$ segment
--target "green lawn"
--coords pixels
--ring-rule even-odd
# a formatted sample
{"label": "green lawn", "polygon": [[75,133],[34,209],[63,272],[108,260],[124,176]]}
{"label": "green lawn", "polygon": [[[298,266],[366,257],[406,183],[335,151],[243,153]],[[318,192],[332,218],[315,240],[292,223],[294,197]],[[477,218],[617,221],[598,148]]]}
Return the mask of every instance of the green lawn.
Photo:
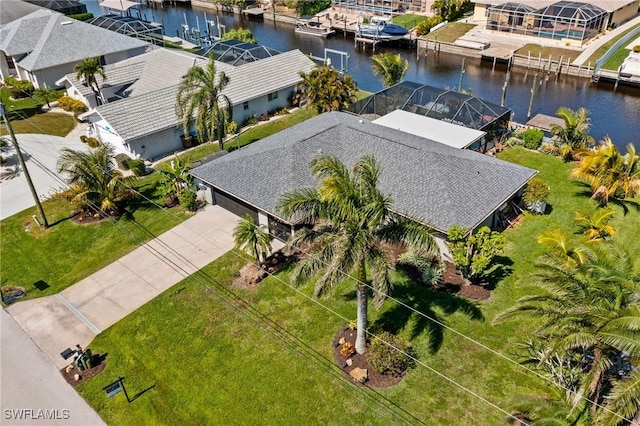
{"label": "green lawn", "polygon": [[539,58],[540,54],[543,61],[548,59],[550,54],[553,60],[559,60],[562,56],[563,62],[572,61],[581,53],[579,51],[552,46],[544,46],[533,43],[528,43],[516,51],[515,54],[526,56],[531,55],[532,61]]}
{"label": "green lawn", "polygon": [[[64,113],[48,112],[33,115],[25,119],[15,119],[11,121],[12,128],[15,134],[24,134],[28,133],[37,134],[45,134],[63,137],[70,133],[75,127],[77,123],[76,118],[72,115]],[[8,134],[4,126],[0,130],[0,136]]]}
{"label": "green lawn", "polygon": [[426,18],[426,17],[422,15],[412,14],[408,13],[410,14],[406,14],[395,16],[392,21],[395,24],[401,26],[406,29],[410,29]]}
{"label": "green lawn", "polygon": [[[78,387],[81,394],[109,424],[165,424],[169,418],[172,423],[197,424],[397,424],[400,416],[411,423],[504,425],[505,415],[418,364],[397,387],[379,390],[360,389],[341,377],[332,363],[330,348],[334,333],[346,322],[338,316],[355,318],[355,295],[347,282],[337,287],[333,295],[321,300],[333,313],[295,292],[288,285],[287,271],[264,281],[257,289],[249,291],[234,290],[233,294],[240,298],[232,309],[218,299],[218,294],[227,294],[232,276],[246,260],[233,251],[188,278],[98,336],[90,346],[95,351],[108,354],[105,373]],[[512,263],[512,273],[498,283],[490,301],[474,304],[447,294],[417,287],[398,276],[393,296],[513,359],[515,346],[530,336],[534,324],[523,321],[491,326],[495,315],[532,290],[518,280],[532,272],[534,259],[546,250],[536,243],[536,237],[546,229],[560,229],[572,235],[574,212],[594,207],[582,185],[567,180],[570,166],[553,157],[515,147],[500,154],[502,159],[538,169],[551,188],[551,214],[541,216],[525,214],[522,224],[503,233],[507,239],[506,263]],[[371,328],[395,331],[410,341],[420,361],[506,410],[521,395],[544,394],[548,389],[545,382],[450,331],[441,328],[389,300],[380,311],[370,309]],[[624,217],[620,208],[614,206],[618,212],[614,225],[634,255],[640,253],[636,232],[640,223],[640,213],[632,208]],[[121,395],[108,400],[101,388],[122,375],[131,395],[150,389],[129,405]],[[466,312],[480,311],[485,320],[472,320]],[[273,335],[268,321],[274,321],[283,328]],[[312,282],[301,288],[305,296],[312,293]],[[440,342],[440,350],[431,350]]]}
{"label": "green lawn", "polygon": [[584,63],[585,66],[591,63],[591,66],[595,66],[595,62],[601,58],[617,41],[636,28],[640,26],[640,23],[628,29],[610,40],[595,51]]}
{"label": "green lawn", "polygon": [[472,24],[463,23],[459,22],[453,22],[455,23],[450,23],[439,29],[426,35],[425,38],[429,40],[436,40],[442,42],[447,42],[452,43],[464,35],[473,28],[476,26]]}
{"label": "green lawn", "polygon": [[612,54],[602,66],[603,69],[611,70],[617,72],[619,67],[621,66],[625,59],[629,56],[630,50],[622,47]]}
{"label": "green lawn", "polygon": [[[37,213],[35,207],[26,210],[0,222],[0,256],[2,263],[0,278],[2,285],[17,285],[26,288],[28,299],[56,293],[75,283],[119,258],[153,237],[172,228],[187,217],[179,207],[172,209],[178,218],[168,214],[160,214],[157,208],[143,199],[136,200],[132,206],[132,213],[124,216],[117,220],[108,220],[97,224],[81,225],[69,219],[72,208],[65,200],[53,199],[42,203],[51,227],[46,231],[36,226],[31,217]],[[135,186],[142,193],[162,203],[160,195],[156,192],[155,187],[159,179],[159,174],[153,174],[138,181]],[[32,227],[25,233],[25,223]]]}

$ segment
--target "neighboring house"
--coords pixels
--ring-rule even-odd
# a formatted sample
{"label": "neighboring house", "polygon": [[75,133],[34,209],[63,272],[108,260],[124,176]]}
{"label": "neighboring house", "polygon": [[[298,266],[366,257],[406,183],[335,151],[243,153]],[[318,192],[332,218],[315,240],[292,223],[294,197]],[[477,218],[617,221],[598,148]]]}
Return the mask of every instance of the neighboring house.
{"label": "neighboring house", "polygon": [[61,13],[65,15],[70,15],[87,13],[87,6],[83,4],[76,0],[24,0],[30,3]]}
{"label": "neighboring house", "polygon": [[[177,50],[161,48],[104,68],[108,80],[100,81],[101,97],[108,102],[94,108],[79,117],[91,121],[91,135],[114,146],[117,151],[136,157],[151,159],[182,149],[184,136],[180,118],[176,110],[176,98],[179,84],[183,75],[194,65],[205,66],[209,59]],[[243,125],[250,117],[274,112],[279,109],[290,106],[290,99],[295,87],[301,81],[299,71],[309,72],[316,64],[297,49],[267,58],[237,66],[216,62],[216,72],[224,71],[230,82],[223,92],[232,102],[232,120]],[[72,72],[57,82],[65,85],[70,96],[80,99],[92,106],[96,105],[91,89],[78,81]]]}
{"label": "neighboring house", "polygon": [[[103,29],[83,22],[68,18],[61,14],[47,9],[40,8],[34,11],[4,24],[0,28],[0,78],[4,79],[9,76],[15,76],[23,80],[31,81],[36,88],[45,85],[53,87],[60,78],[73,71],[75,65],[83,59],[90,57],[99,57],[103,64],[111,64],[144,53],[150,47],[148,43]],[[0,0],[0,7],[4,14],[4,9],[16,6],[21,10],[31,10],[23,7],[21,1]]]}
{"label": "neighboring house", "polygon": [[477,22],[486,23],[486,29],[557,41],[567,45],[581,46],[583,42],[595,36],[608,28],[614,28],[636,16],[640,7],[640,0],[594,0],[579,2],[570,1],[538,0],[522,0],[514,2],[482,0],[475,1],[473,20]]}
{"label": "neighboring house", "polygon": [[314,186],[318,183],[313,179],[309,170],[309,161],[319,153],[334,155],[349,166],[366,153],[374,155],[384,168],[380,180],[380,190],[391,195],[397,212],[410,214],[434,229],[441,243],[450,227],[455,224],[474,230],[483,225],[498,227],[505,225],[505,216],[519,198],[523,188],[536,171],[475,152],[456,148],[371,122],[342,112],[333,112],[323,114],[192,169],[191,173],[201,188],[206,187],[206,199],[241,216],[248,213],[261,224],[268,225],[272,234],[285,241],[295,228],[295,223],[278,216],[276,205],[282,193],[303,186]]}

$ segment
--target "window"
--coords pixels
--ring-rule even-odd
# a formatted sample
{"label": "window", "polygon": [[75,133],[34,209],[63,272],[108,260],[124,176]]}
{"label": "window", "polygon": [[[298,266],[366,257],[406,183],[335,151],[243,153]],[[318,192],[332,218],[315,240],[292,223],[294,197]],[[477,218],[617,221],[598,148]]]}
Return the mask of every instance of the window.
{"label": "window", "polygon": [[268,94],[268,101],[271,101],[278,98],[278,93],[277,91]]}
{"label": "window", "polygon": [[248,110],[249,108],[249,102],[247,101],[243,103],[243,110]]}

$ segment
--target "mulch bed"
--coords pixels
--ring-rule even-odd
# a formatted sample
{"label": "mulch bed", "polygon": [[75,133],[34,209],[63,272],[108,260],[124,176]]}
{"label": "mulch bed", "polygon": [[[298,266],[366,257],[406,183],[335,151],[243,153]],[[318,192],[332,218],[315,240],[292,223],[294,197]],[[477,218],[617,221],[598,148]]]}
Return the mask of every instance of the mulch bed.
{"label": "mulch bed", "polygon": [[[355,353],[350,358],[352,361],[351,367],[346,365],[347,358],[340,353],[341,347],[338,343],[342,337],[345,341],[355,345],[356,335],[356,331],[345,326],[334,338],[333,351],[334,359],[339,368],[341,368],[348,379],[360,386],[376,388],[384,388],[396,385],[402,380],[403,376],[397,377],[380,374],[368,365],[365,355]],[[368,369],[368,380],[363,384],[354,380],[348,373],[356,368]]]}
{"label": "mulch bed", "polygon": [[98,213],[91,211],[82,211],[80,212],[74,212],[72,215],[72,219],[74,223],[81,224],[90,224],[100,222],[110,219],[117,216],[112,216]]}
{"label": "mulch bed", "polygon": [[488,300],[491,296],[491,292],[482,285],[468,284],[454,264],[445,260],[446,267],[442,277],[442,284],[439,285],[438,288],[463,297],[473,300]]}
{"label": "mulch bed", "polygon": [[[60,372],[65,380],[74,388],[80,384],[100,374],[105,369],[106,365],[106,359],[98,355],[94,357],[95,362],[100,362],[99,364],[87,370],[81,371],[75,366],[67,372],[67,367],[62,368]],[[74,377],[76,373],[80,375],[80,378],[77,382]]]}

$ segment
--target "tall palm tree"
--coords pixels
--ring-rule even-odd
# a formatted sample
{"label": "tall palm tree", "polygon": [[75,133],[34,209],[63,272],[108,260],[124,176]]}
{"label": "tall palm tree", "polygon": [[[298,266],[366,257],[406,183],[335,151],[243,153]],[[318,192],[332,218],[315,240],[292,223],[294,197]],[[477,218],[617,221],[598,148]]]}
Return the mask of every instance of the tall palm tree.
{"label": "tall palm tree", "polygon": [[297,86],[298,93],[293,102],[301,105],[305,104],[319,113],[330,111],[337,111],[345,109],[355,100],[356,86],[355,82],[350,75],[342,75],[334,68],[327,65],[323,65],[314,68],[311,72],[307,73],[301,71],[299,75],[302,79],[301,83]]}
{"label": "tall palm tree", "polygon": [[582,354],[582,363],[587,368],[579,390],[573,399],[576,406],[585,395],[592,401],[591,414],[595,415],[604,390],[611,384],[613,366],[622,354],[613,344],[607,329],[627,315],[627,311],[634,303],[640,288],[640,276],[634,270],[634,260],[619,246],[609,242],[583,249],[591,252],[590,261],[577,265],[570,265],[551,254],[544,255],[535,262],[536,270],[527,280],[542,289],[544,293],[520,298],[514,306],[504,311],[495,318],[494,322],[523,316],[536,318],[541,322],[537,334],[541,341],[548,342],[550,352],[568,356],[572,354]]}
{"label": "tall palm tree", "polygon": [[110,145],[100,144],[97,148],[89,150],[75,150],[68,148],[63,148],[57,164],[58,172],[68,175],[67,183],[71,186],[72,201],[83,210],[90,209],[94,206],[98,206],[100,210],[108,214],[114,214],[118,212],[123,202],[136,196],[136,192],[130,188],[133,178],[125,178],[115,166],[114,151]]}
{"label": "tall palm tree", "polygon": [[400,54],[394,54],[389,52],[385,52],[371,56],[372,67],[374,74],[380,76],[385,87],[390,87],[402,81],[409,67],[409,62],[405,59],[403,60]]}
{"label": "tall palm tree", "polygon": [[593,198],[598,199],[602,205],[606,205],[611,197],[626,199],[640,193],[640,157],[637,153],[633,144],[628,144],[626,155],[622,155],[610,138],[606,137],[601,145],[594,149],[584,153],[580,162],[571,172],[572,177],[587,183],[591,186],[593,193]]}
{"label": "tall palm tree", "polygon": [[580,108],[574,111],[566,107],[560,107],[555,114],[564,121],[563,125],[552,124],[551,131],[558,139],[561,146],[560,152],[566,162],[575,159],[589,147],[594,144],[594,139],[588,133],[591,125],[588,110],[584,108]]}
{"label": "tall palm tree", "polygon": [[79,63],[75,65],[74,70],[78,79],[83,80],[86,85],[90,87],[94,94],[98,105],[102,104],[102,99],[101,99],[99,86],[97,80],[97,76],[101,77],[103,81],[107,79],[104,69],[99,58],[85,58]]}
{"label": "tall palm tree", "polygon": [[239,221],[234,229],[233,234],[236,248],[244,251],[251,255],[255,256],[256,260],[256,265],[260,266],[261,260],[264,260],[272,248],[271,243],[273,239],[265,225],[259,225],[252,216],[247,214]]}
{"label": "tall palm tree", "polygon": [[394,212],[391,197],[381,192],[377,186],[382,172],[380,164],[371,156],[365,156],[356,161],[350,170],[336,157],[323,154],[312,159],[310,166],[313,176],[320,181],[317,188],[306,187],[284,193],[278,203],[278,208],[283,216],[313,226],[296,232],[289,244],[295,246],[309,246],[309,255],[298,264],[292,276],[294,283],[320,274],[315,286],[315,295],[319,296],[351,275],[355,277],[357,301],[357,328],[356,351],[363,354],[366,350],[366,338],[368,295],[368,282],[374,290],[374,300],[379,307],[392,287],[391,277],[394,267],[387,244],[404,243],[435,255],[438,249],[428,227],[405,215]]}
{"label": "tall palm tree", "polygon": [[215,60],[211,56],[207,64],[204,68],[197,65],[192,66],[181,80],[177,95],[177,105],[185,134],[189,134],[192,121],[194,123],[197,136],[200,142],[207,140],[210,141],[215,140],[216,133],[220,149],[224,150],[224,142],[226,123],[232,119],[232,104],[228,97],[222,93],[229,83],[229,77],[222,71],[216,72]]}

